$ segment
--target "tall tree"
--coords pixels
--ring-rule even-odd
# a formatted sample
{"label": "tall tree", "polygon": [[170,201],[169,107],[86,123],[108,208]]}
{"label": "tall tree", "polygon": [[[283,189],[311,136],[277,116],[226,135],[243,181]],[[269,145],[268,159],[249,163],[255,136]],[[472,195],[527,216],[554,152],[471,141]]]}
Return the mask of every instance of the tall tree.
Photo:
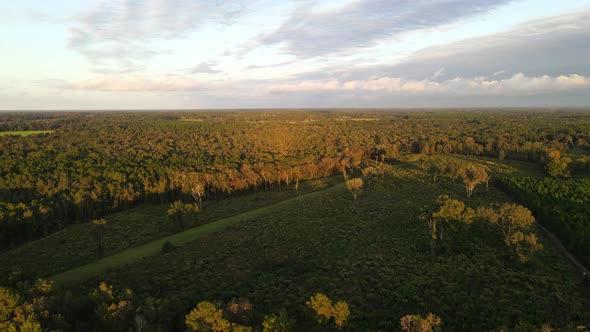
{"label": "tall tree", "polygon": [[467,194],[467,198],[470,198],[476,189],[477,185],[487,182],[489,180],[489,176],[486,170],[486,167],[472,163],[466,164],[461,171],[460,176],[464,183]]}
{"label": "tall tree", "polygon": [[465,224],[471,224],[475,218],[476,214],[474,210],[465,206],[464,202],[452,199],[446,195],[440,195],[436,201],[436,206],[434,210],[422,213],[420,219],[426,221],[428,236],[429,234],[431,253],[434,257],[436,253],[436,249],[439,242],[444,240],[445,228],[453,221]]}
{"label": "tall tree", "polygon": [[529,231],[535,220],[530,210],[523,206],[510,203],[489,207],[482,207],[477,210],[477,215],[483,219],[498,227],[501,231],[505,244],[514,251],[520,262],[526,263],[535,252],[542,249],[542,245],[539,243],[535,234]]}
{"label": "tall tree", "polygon": [[354,179],[347,180],[346,183],[346,188],[353,196],[354,201],[356,201],[358,197],[361,193],[363,188],[363,180],[360,178],[352,178]]}
{"label": "tall tree", "polygon": [[92,235],[96,242],[97,248],[97,254],[100,258],[104,253],[104,238],[106,231],[106,226],[107,222],[106,220],[101,218],[102,219],[96,219],[92,221]]}

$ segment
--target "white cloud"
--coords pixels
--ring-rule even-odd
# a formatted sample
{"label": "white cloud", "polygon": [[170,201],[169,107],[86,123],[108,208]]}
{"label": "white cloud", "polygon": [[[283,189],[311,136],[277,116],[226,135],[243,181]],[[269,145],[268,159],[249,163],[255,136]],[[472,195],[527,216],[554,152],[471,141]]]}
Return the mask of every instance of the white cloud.
{"label": "white cloud", "polygon": [[532,77],[527,76],[522,73],[518,73],[509,78],[497,80],[483,77],[469,78],[456,78],[438,82],[433,80],[405,80],[394,77],[384,77],[361,80],[342,81],[332,80],[319,82],[307,81],[295,83],[274,85],[269,88],[270,93],[316,92],[329,91],[358,91],[436,95],[440,94],[461,96],[480,95],[502,95],[511,96],[540,94],[590,88],[590,78],[576,74],[551,77],[547,75]]}
{"label": "white cloud", "polygon": [[244,10],[244,5],[222,0],[216,1],[192,0],[103,0],[94,8],[78,17],[75,24],[69,28],[70,35],[68,42],[69,47],[79,52],[95,65],[111,67],[141,68],[137,63],[161,52],[152,45],[153,40],[168,40],[181,38],[201,25],[213,22],[223,24],[230,22]]}
{"label": "white cloud", "polygon": [[67,85],[68,88],[78,90],[101,91],[116,91],[120,92],[133,91],[189,91],[208,90],[218,88],[223,86],[222,84],[208,83],[203,83],[187,77],[169,77],[153,79],[138,77],[101,77],[78,82]]}

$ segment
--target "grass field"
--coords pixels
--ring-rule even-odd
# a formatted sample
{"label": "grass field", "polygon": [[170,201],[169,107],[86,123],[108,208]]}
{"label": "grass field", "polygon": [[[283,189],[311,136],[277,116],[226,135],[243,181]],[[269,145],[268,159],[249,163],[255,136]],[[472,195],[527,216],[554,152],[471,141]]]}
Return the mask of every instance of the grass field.
{"label": "grass field", "polygon": [[[278,209],[287,206],[296,200],[304,199],[311,199],[323,191],[305,194],[272,204],[272,205],[252,210],[223,219],[219,220],[172,235],[164,237],[146,244],[129,249],[97,261],[69,270],[65,272],[49,278],[60,285],[81,281],[100,274],[112,269],[120,268],[125,265],[134,263],[144,258],[156,255],[162,251],[162,247],[165,242],[169,242],[175,246],[183,245],[187,243],[195,240],[207,234],[220,231],[228,227],[262,215],[272,213]],[[330,187],[324,191],[344,188],[343,184]]]}
{"label": "grass field", "polygon": [[34,131],[14,131],[0,132],[0,136],[27,136],[52,133],[55,131],[53,130],[38,130]]}
{"label": "grass field", "polygon": [[[84,284],[94,288],[102,279],[119,287],[130,287],[139,294],[159,297],[170,296],[181,300],[186,310],[200,300],[227,300],[238,297],[247,298],[253,303],[257,320],[284,307],[300,325],[309,320],[304,301],[314,292],[323,292],[333,298],[347,300],[351,310],[350,330],[397,330],[399,317],[409,313],[435,312],[443,318],[445,330],[477,331],[495,329],[504,325],[515,326],[521,321],[539,325],[549,322],[557,326],[587,322],[590,318],[588,302],[576,280],[574,268],[544,239],[545,248],[528,265],[520,265],[509,255],[496,229],[485,223],[478,222],[463,230],[449,234],[442,254],[434,258],[430,256],[425,228],[418,216],[421,207],[431,204],[438,195],[445,193],[465,201],[463,185],[444,180],[432,183],[429,176],[416,175],[418,171],[398,169],[395,175],[366,187],[357,204],[343,188],[336,188],[285,202],[262,213],[256,213],[222,232],[206,234],[168,253],[162,253],[92,278]],[[467,203],[473,207],[509,200],[501,191],[491,188],[489,192],[480,189]],[[301,330],[310,330],[310,326],[302,325]]]}
{"label": "grass field", "polygon": [[[0,253],[0,279],[8,277],[12,272],[17,271],[30,278],[47,277],[98,260],[95,240],[92,236],[90,224],[76,224],[42,239],[30,242],[12,250]],[[148,204],[106,216],[107,224],[105,228],[104,247],[104,258],[124,250],[168,236],[173,234],[176,230],[168,219],[167,213],[168,205],[151,205]],[[190,226],[200,225],[237,215],[255,209],[271,205],[297,196],[293,188],[280,187],[269,190],[261,190],[232,197],[215,200],[205,200],[200,214],[198,223]],[[332,178],[302,182],[300,186],[301,195],[331,186],[342,181],[340,175]]]}

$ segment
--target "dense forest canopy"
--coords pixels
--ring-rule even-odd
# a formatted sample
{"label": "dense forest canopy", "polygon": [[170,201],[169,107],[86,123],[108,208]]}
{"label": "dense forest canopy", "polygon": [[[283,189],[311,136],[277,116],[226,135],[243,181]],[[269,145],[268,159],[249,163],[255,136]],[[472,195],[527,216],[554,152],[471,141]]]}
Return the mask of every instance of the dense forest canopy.
{"label": "dense forest canopy", "polygon": [[[71,223],[88,221],[102,215],[140,202],[157,200],[166,201],[191,192],[191,186],[199,183],[205,187],[208,195],[228,195],[236,191],[272,186],[329,175],[359,166],[364,159],[394,160],[402,153],[441,154],[459,154],[524,160],[547,163],[552,153],[566,154],[569,150],[588,151],[590,147],[590,118],[583,112],[486,111],[468,112],[341,112],[329,111],[307,112],[268,112],[179,113],[42,113],[0,114],[0,127],[4,131],[29,130],[56,130],[52,133],[25,137],[0,136],[0,246],[7,247],[48,234]],[[587,155],[582,154],[572,158],[559,157],[567,162],[559,175],[590,170],[590,161]]]}
{"label": "dense forest canopy", "polygon": [[586,281],[539,230],[537,221],[556,235],[570,252],[585,264],[590,264],[589,188],[590,160],[590,112],[570,110],[405,110],[231,111],[217,112],[154,112],[0,113],[0,302],[8,309],[0,313],[0,329],[17,331],[334,331],[379,330],[425,331],[460,330],[549,331],[551,326],[573,331],[590,321]]}

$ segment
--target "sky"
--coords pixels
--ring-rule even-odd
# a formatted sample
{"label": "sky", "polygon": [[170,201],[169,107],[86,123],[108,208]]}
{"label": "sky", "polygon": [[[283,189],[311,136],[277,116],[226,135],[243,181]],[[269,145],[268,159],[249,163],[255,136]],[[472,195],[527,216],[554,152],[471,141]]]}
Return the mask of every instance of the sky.
{"label": "sky", "polygon": [[302,108],[507,107],[590,107],[590,0],[252,0],[248,1],[202,0],[20,0],[0,2],[0,110],[171,109]]}

